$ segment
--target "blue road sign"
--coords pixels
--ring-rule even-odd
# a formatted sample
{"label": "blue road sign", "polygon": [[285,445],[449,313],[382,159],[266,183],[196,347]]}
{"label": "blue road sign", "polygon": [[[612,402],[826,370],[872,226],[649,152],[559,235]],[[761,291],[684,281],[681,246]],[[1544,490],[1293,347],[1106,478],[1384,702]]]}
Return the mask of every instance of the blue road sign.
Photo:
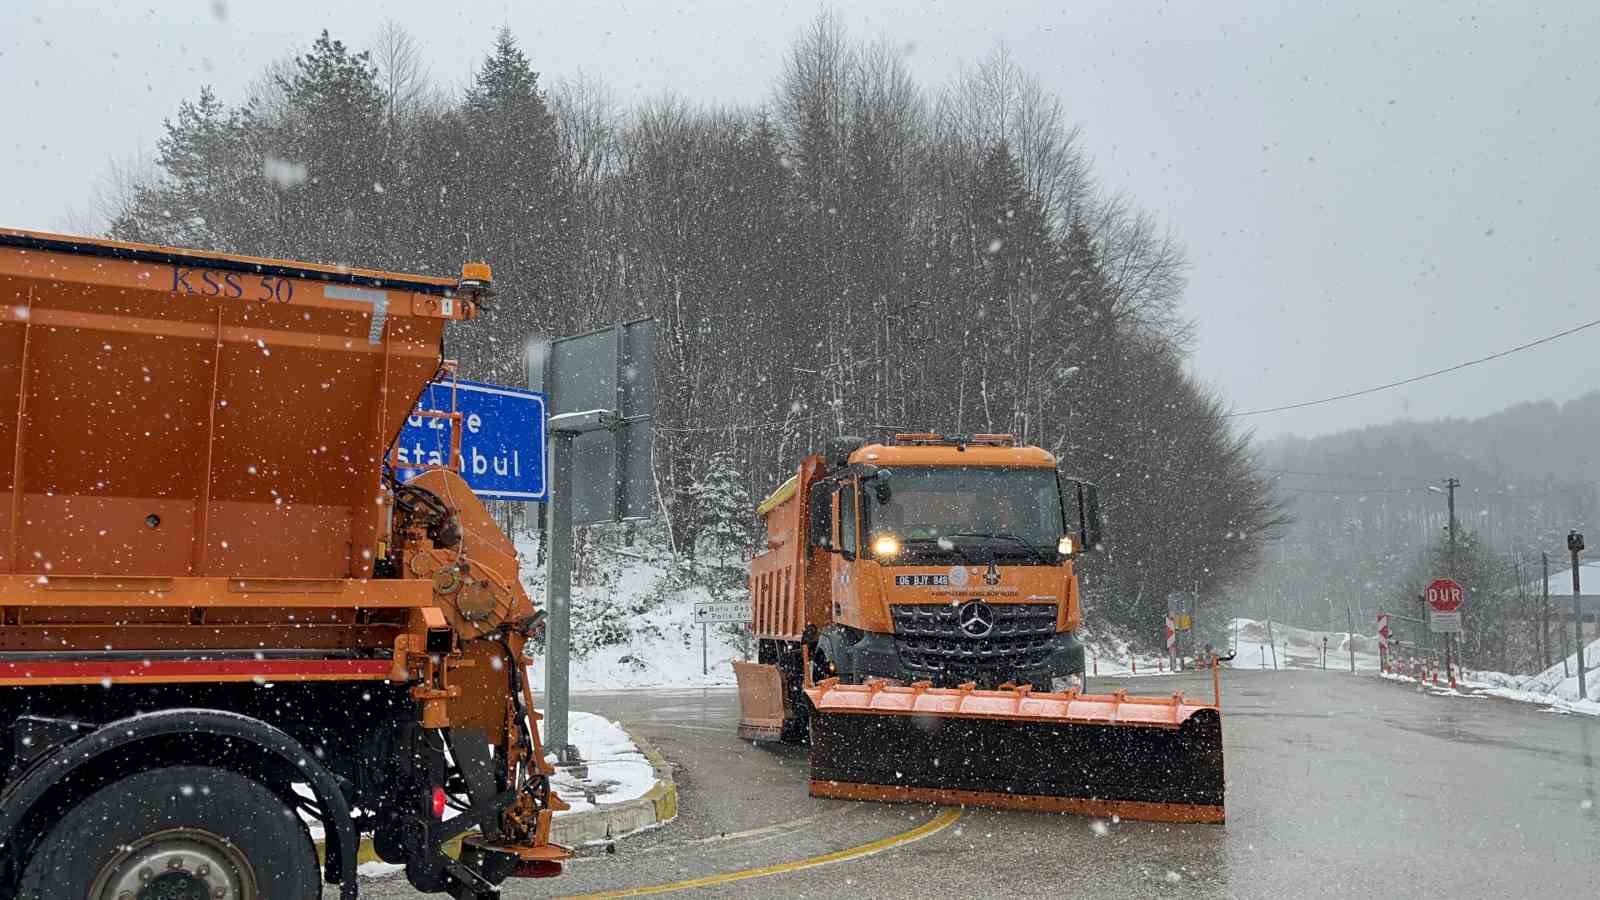
{"label": "blue road sign", "polygon": [[[545,446],[546,394],[507,387],[459,380],[455,384],[455,409],[462,414],[461,475],[479,498],[544,502],[548,496]],[[413,414],[408,416],[397,440],[396,454],[401,477],[417,472],[411,465],[446,465],[451,443],[451,420]],[[451,382],[429,382],[416,409],[448,412],[451,408]]]}

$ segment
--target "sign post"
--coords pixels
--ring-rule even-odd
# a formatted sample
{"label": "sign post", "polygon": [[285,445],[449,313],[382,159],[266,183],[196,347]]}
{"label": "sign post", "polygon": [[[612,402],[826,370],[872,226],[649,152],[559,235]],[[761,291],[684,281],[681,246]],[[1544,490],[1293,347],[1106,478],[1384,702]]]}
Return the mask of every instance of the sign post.
{"label": "sign post", "polygon": [[1191,632],[1193,621],[1193,612],[1197,595],[1178,591],[1168,593],[1167,599],[1168,611],[1167,616],[1169,627],[1175,634],[1169,636],[1168,646],[1169,652],[1169,661],[1173,672],[1178,671],[1181,666],[1185,642],[1190,653],[1194,652],[1193,634],[1184,642],[1184,632]]}
{"label": "sign post", "polygon": [[1446,635],[1446,666],[1451,682],[1451,688],[1455,687],[1455,675],[1452,654],[1452,637],[1461,631],[1461,606],[1465,596],[1459,584],[1452,579],[1442,578],[1431,582],[1423,593],[1429,608],[1429,620],[1430,632]]}
{"label": "sign post", "polygon": [[1389,623],[1389,614],[1380,610],[1377,614],[1377,631],[1380,660],[1380,670],[1387,673],[1390,669],[1389,664],[1389,641],[1391,634]]}
{"label": "sign post", "polygon": [[1354,632],[1354,624],[1355,618],[1349,601],[1347,598],[1347,643],[1349,650],[1350,670],[1353,675],[1356,671]]}
{"label": "sign post", "polygon": [[547,389],[552,407],[547,429],[556,485],[546,509],[547,530],[546,743],[564,764],[577,762],[576,749],[568,744],[571,581],[574,564],[574,527],[650,518],[656,507],[650,454],[656,405],[654,320],[644,319],[556,341],[531,341],[526,358],[529,385]]}
{"label": "sign post", "polygon": [[576,750],[567,743],[567,720],[571,603],[571,577],[574,553],[574,540],[570,486],[572,467],[571,434],[557,431],[552,437],[552,455],[555,460],[555,476],[561,487],[553,501],[547,504],[546,555],[547,572],[546,683],[546,746],[563,762],[576,762]]}
{"label": "sign post", "polygon": [[752,611],[748,603],[740,602],[703,602],[695,604],[693,611],[694,621],[702,625],[702,675],[708,674],[708,659],[707,642],[709,623],[752,623]]}
{"label": "sign post", "polygon": [[1567,543],[1571,556],[1571,567],[1573,591],[1574,615],[1576,634],[1576,662],[1579,699],[1587,699],[1586,688],[1587,673],[1585,668],[1583,622],[1580,595],[1580,553],[1585,549],[1584,536],[1572,529],[1567,537]]}
{"label": "sign post", "polygon": [[1166,618],[1166,661],[1173,667],[1173,671],[1178,671],[1178,625],[1169,614]]}

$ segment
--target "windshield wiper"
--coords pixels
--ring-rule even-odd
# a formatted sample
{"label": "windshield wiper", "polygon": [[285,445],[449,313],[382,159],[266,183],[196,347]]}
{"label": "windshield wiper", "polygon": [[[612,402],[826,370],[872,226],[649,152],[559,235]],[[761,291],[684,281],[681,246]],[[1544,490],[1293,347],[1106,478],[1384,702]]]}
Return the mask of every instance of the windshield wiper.
{"label": "windshield wiper", "polygon": [[956,532],[945,536],[950,537],[966,537],[995,540],[1009,540],[1020,544],[1046,564],[1051,562],[1046,550],[1013,533],[1001,532]]}
{"label": "windshield wiper", "polygon": [[916,544],[933,544],[941,549],[949,549],[954,551],[962,560],[971,565],[983,565],[981,561],[973,558],[954,541],[948,541],[946,536],[939,537],[906,539],[902,543],[908,546]]}

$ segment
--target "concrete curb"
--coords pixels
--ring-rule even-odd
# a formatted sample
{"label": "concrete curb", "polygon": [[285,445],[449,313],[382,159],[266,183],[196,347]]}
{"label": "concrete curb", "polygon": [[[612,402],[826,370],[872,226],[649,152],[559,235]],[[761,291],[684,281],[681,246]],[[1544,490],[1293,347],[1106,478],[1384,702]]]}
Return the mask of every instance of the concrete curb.
{"label": "concrete curb", "polygon": [[551,827],[551,840],[558,844],[575,847],[602,843],[636,831],[665,824],[677,817],[678,795],[671,766],[653,745],[624,728],[629,738],[651,764],[656,781],[650,790],[638,798],[613,804],[598,805],[591,809],[554,818]]}

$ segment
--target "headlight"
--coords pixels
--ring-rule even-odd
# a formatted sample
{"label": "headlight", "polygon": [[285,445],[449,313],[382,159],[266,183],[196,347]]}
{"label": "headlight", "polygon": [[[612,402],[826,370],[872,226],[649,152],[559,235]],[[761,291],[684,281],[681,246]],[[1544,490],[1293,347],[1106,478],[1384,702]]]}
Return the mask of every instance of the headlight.
{"label": "headlight", "polygon": [[1058,540],[1058,553],[1064,556],[1068,556],[1072,555],[1074,548],[1071,536],[1065,535]]}
{"label": "headlight", "polygon": [[884,534],[874,537],[872,544],[872,550],[874,555],[880,558],[891,558],[898,555],[901,549],[899,540],[893,535]]}

